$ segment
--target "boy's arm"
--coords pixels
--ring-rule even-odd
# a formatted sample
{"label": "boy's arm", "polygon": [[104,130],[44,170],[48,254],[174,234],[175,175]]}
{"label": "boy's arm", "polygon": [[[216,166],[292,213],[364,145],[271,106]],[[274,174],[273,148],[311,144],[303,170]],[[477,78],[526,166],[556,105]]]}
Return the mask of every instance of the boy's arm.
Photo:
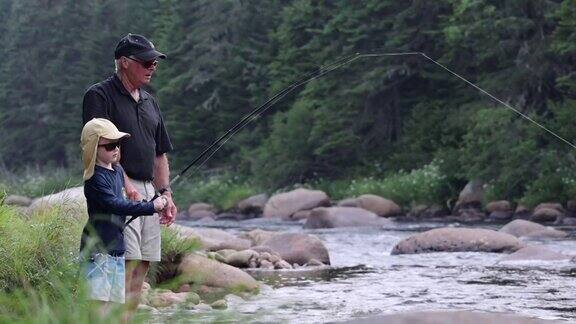
{"label": "boy's arm", "polygon": [[86,198],[94,202],[106,212],[112,213],[117,215],[126,216],[130,215],[137,216],[151,215],[155,213],[154,202],[134,202],[115,195],[111,187],[104,181],[97,181],[100,179],[96,178],[85,183],[85,192]]}

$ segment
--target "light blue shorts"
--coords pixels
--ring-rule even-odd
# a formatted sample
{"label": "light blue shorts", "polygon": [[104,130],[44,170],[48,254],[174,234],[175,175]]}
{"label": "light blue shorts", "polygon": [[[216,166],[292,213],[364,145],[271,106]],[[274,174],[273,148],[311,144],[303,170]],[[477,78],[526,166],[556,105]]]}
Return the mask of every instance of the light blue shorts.
{"label": "light blue shorts", "polygon": [[88,261],[83,271],[84,277],[87,281],[88,295],[88,299],[110,302],[125,303],[125,260],[124,256],[117,257],[106,254],[97,253],[93,256],[93,260]]}

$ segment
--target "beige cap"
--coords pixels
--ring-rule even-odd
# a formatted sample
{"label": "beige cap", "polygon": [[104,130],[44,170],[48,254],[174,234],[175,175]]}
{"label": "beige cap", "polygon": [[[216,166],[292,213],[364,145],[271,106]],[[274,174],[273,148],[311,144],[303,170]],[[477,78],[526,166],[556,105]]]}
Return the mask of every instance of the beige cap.
{"label": "beige cap", "polygon": [[102,118],[94,118],[84,125],[81,135],[81,141],[82,155],[84,167],[83,178],[86,180],[90,179],[94,173],[94,168],[97,154],[98,142],[101,137],[111,140],[117,140],[126,137],[130,137],[130,134],[119,131],[115,125],[109,120]]}

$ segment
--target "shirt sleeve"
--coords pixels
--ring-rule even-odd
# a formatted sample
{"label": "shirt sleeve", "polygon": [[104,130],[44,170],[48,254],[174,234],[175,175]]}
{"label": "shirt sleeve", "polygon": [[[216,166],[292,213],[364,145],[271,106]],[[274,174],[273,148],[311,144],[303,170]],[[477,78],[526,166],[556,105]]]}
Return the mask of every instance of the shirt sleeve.
{"label": "shirt sleeve", "polygon": [[85,124],[89,121],[94,118],[104,118],[109,119],[105,97],[100,93],[94,89],[88,89],[85,94],[83,100],[83,124]]}
{"label": "shirt sleeve", "polygon": [[155,136],[156,148],[156,156],[161,155],[169,152],[173,150],[173,147],[166,128],[163,117],[159,109],[157,102],[155,100],[155,106],[160,117],[160,121],[157,127]]}
{"label": "shirt sleeve", "polygon": [[113,191],[112,187],[102,177],[94,176],[92,178],[85,182],[85,194],[87,199],[97,204],[99,207],[107,212],[122,216],[126,216],[130,215],[135,216],[140,216],[151,215],[155,213],[153,202],[135,202],[127,200],[125,198],[116,196]]}

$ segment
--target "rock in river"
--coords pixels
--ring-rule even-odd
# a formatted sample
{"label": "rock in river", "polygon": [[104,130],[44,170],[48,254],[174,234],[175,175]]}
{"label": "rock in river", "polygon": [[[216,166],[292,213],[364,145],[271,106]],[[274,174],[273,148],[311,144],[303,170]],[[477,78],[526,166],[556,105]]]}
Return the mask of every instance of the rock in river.
{"label": "rock in river", "polygon": [[439,228],[416,234],[402,240],[393,249],[391,254],[410,254],[436,252],[463,252],[467,251],[478,252],[513,252],[523,247],[522,242],[512,235],[491,230],[485,229],[463,228]]}

